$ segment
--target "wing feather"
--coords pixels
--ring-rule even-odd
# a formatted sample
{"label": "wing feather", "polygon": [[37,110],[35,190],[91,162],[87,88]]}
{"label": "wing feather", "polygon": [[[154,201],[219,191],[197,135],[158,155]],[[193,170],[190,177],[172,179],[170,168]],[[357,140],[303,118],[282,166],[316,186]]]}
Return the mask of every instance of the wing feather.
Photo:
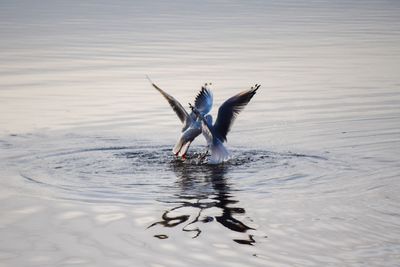
{"label": "wing feather", "polygon": [[212,108],[213,102],[213,95],[211,90],[206,83],[205,86],[202,87],[200,92],[198,94],[195,99],[195,106],[198,111],[203,115],[204,115],[210,112]]}
{"label": "wing feather", "polygon": [[166,99],[171,107],[175,112],[178,117],[183,124],[183,131],[189,126],[192,121],[192,119],[182,105],[172,96],[167,93],[159,87],[154,83],[150,81],[152,85],[156,90],[160,92],[162,96]]}
{"label": "wing feather", "polygon": [[248,90],[242,92],[230,98],[223,103],[220,107],[218,111],[218,115],[216,121],[214,125],[214,131],[218,138],[222,141],[227,141],[227,135],[231,128],[233,123],[237,116],[245,107],[256,93],[260,86],[256,84],[255,86]]}

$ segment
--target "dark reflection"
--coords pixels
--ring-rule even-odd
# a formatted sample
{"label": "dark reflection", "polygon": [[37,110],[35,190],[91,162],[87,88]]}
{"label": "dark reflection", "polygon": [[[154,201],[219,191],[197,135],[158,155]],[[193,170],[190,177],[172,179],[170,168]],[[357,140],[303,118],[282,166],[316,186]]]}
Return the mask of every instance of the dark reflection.
{"label": "dark reflection", "polygon": [[192,238],[197,238],[202,232],[201,226],[206,223],[217,222],[229,230],[246,234],[243,239],[232,239],[239,244],[253,245],[255,241],[252,235],[245,233],[249,230],[255,230],[241,221],[234,215],[244,215],[246,210],[238,206],[238,201],[234,199],[233,192],[230,185],[227,181],[226,175],[229,169],[228,165],[215,166],[205,165],[193,165],[180,162],[172,162],[171,167],[177,176],[177,186],[180,192],[175,195],[176,201],[162,201],[168,203],[172,203],[176,206],[162,213],[161,220],[152,224],[148,227],[161,226],[169,228],[180,226],[184,232],[188,232],[193,233]]}

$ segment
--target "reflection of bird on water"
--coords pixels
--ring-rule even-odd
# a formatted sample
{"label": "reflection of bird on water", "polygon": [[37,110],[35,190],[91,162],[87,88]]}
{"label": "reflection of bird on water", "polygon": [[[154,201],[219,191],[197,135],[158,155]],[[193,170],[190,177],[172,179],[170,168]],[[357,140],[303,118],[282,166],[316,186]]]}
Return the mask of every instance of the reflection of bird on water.
{"label": "reflection of bird on water", "polygon": [[189,114],[181,104],[180,102],[160,88],[147,77],[150,82],[154,88],[162,94],[162,95],[168,102],[179,118],[183,124],[182,133],[176,144],[173,149],[173,153],[177,156],[181,157],[183,160],[186,158],[186,154],[192,142],[196,137],[202,133],[201,122],[197,114],[199,114],[203,116],[210,112],[213,102],[213,96],[211,90],[207,84],[202,86],[201,90],[196,97],[194,102],[197,113],[192,112]]}
{"label": "reflection of bird on water", "polygon": [[[182,163],[175,163],[171,166],[179,179],[177,183],[181,189],[181,193],[178,195],[179,201],[173,202],[178,204],[177,206],[164,212],[162,216],[162,220],[151,224],[148,228],[158,225],[170,228],[183,225],[182,231],[194,233],[193,238],[197,237],[203,232],[198,226],[199,223],[208,223],[215,220],[229,230],[237,232],[245,233],[249,230],[255,230],[234,217],[237,214],[245,214],[245,209],[238,207],[232,207],[230,206],[239,202],[233,199],[230,187],[226,180],[225,176],[228,166],[203,165],[199,166],[186,166]],[[252,235],[247,234],[245,239],[234,239],[235,242],[242,244],[251,244],[256,243]],[[216,216],[209,216],[204,214],[209,208],[217,208],[221,210],[223,214]],[[179,215],[173,215],[174,211],[178,211],[184,213]],[[194,210],[196,215],[191,219],[192,215]]]}

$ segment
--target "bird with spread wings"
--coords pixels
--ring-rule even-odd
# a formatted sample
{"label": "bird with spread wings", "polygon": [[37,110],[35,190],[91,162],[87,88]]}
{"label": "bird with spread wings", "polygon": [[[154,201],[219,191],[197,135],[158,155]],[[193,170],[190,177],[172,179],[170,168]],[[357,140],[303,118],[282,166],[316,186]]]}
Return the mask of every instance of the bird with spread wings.
{"label": "bird with spread wings", "polygon": [[231,128],[237,116],[245,107],[250,101],[260,87],[257,83],[256,85],[247,90],[239,93],[226,100],[219,108],[217,118],[213,125],[213,119],[210,114],[204,115],[199,111],[198,111],[196,106],[189,105],[194,113],[200,117],[202,121],[202,131],[207,141],[211,156],[208,160],[208,163],[213,164],[218,164],[228,160],[229,158],[229,153],[224,144],[227,140],[227,135]]}
{"label": "bird with spread wings", "polygon": [[173,148],[173,152],[176,156],[180,157],[184,160],[186,157],[187,152],[191,144],[196,137],[202,133],[202,128],[201,121],[199,115],[204,116],[209,113],[212,107],[213,103],[213,95],[211,90],[209,84],[205,84],[195,98],[194,104],[196,109],[196,113],[194,112],[188,113],[179,101],[178,101],[172,96],[167,93],[150,80],[148,76],[147,77],[154,88],[161,93],[161,94],[168,102],[172,109],[173,109],[183,125],[181,132],[182,132],[180,137]]}

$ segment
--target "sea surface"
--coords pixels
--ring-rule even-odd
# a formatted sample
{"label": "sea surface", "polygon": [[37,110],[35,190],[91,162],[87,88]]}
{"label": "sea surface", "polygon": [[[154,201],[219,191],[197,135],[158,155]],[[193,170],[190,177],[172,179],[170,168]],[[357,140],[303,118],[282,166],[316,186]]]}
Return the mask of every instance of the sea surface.
{"label": "sea surface", "polygon": [[[400,266],[400,2],[393,0],[330,1],[326,0],[173,1],[52,1],[0,0],[0,266],[193,266]],[[214,93],[214,107],[211,113],[215,118],[224,100],[259,83],[262,87],[237,118],[228,136],[227,146],[233,159],[222,165],[199,164],[197,156],[205,150],[206,140],[200,135],[189,150],[189,159],[184,162],[176,159],[171,151],[180,133],[181,123],[168,104],[146,79],[146,75],[187,108],[204,83],[210,83]]]}

